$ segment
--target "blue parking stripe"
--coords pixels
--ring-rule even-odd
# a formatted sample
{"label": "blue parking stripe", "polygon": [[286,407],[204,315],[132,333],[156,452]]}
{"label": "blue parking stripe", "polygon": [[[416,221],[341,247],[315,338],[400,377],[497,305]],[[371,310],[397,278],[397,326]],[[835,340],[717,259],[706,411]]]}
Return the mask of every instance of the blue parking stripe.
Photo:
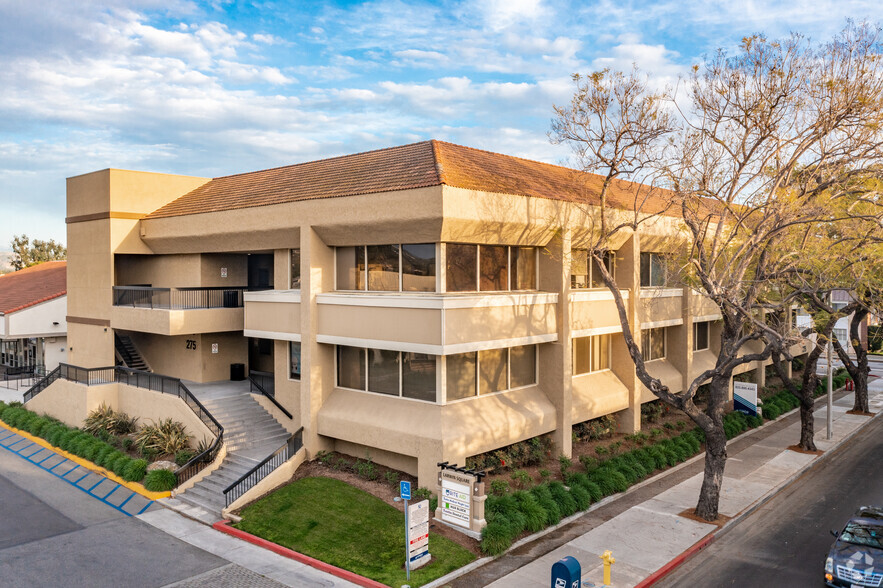
{"label": "blue parking stripe", "polygon": [[12,434],[2,438],[1,440],[0,438],[0,442],[5,441],[5,440],[15,436],[17,435],[16,433],[12,433]]}
{"label": "blue parking stripe", "polygon": [[109,493],[105,495],[105,496],[101,499],[106,501],[115,491],[121,487],[118,483]]}
{"label": "blue parking stripe", "polygon": [[55,456],[59,455],[51,451],[49,451],[49,456],[48,456],[39,462],[37,462],[37,465],[41,465],[41,464],[49,459],[54,456]]}
{"label": "blue parking stripe", "polygon": [[129,497],[126,498],[119,506],[120,509],[124,509],[123,508],[133,497],[137,495],[138,494],[133,491],[132,491]]}
{"label": "blue parking stripe", "polygon": [[85,474],[75,482],[73,483],[77,484],[93,472],[87,470],[86,474]]}
{"label": "blue parking stripe", "polygon": [[[49,471],[54,473],[54,470],[59,466],[65,463],[70,463],[69,459],[64,458],[63,460],[51,468],[50,467]],[[79,464],[75,464],[75,467],[70,470],[63,475],[66,475],[68,474],[80,467]]]}
{"label": "blue parking stripe", "polygon": [[154,502],[149,500],[145,505],[137,514],[139,515],[145,512],[153,503]]}
{"label": "blue parking stripe", "polygon": [[104,481],[108,479],[103,477],[104,476],[99,476],[100,480],[90,488],[86,491],[91,494],[92,490],[93,490]]}

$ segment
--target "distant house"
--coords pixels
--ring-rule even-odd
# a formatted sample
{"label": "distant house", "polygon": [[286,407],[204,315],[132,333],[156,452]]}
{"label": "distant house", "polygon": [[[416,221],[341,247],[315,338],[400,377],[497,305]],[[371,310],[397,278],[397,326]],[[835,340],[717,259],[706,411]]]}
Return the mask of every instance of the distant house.
{"label": "distant house", "polygon": [[14,373],[29,372],[35,368],[53,369],[67,358],[67,330],[66,261],[52,261],[0,276],[0,372]]}

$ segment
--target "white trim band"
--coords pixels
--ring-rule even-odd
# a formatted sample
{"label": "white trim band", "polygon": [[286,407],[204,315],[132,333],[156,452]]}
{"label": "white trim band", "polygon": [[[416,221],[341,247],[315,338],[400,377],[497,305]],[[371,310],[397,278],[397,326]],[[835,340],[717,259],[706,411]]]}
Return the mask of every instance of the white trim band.
{"label": "white trim band", "polygon": [[266,291],[244,292],[244,302],[265,302],[288,303],[301,303],[301,290],[268,290]]}
{"label": "white trim band", "polygon": [[518,338],[464,343],[452,345],[438,345],[378,340],[326,335],[317,335],[316,339],[319,343],[395,351],[399,351],[437,355],[450,355],[482,350],[504,348],[558,341],[557,333],[549,334]]}
{"label": "white trim band", "polygon": [[659,321],[645,322],[640,323],[641,329],[657,328],[673,326],[682,325],[684,321],[681,317],[676,319],[671,319]]}
{"label": "white trim band", "polygon": [[722,315],[718,313],[719,314],[713,314],[693,317],[693,323],[704,322],[708,322],[720,320],[722,319]]}
{"label": "white trim band", "polygon": [[301,340],[301,334],[269,331],[249,329],[243,330],[243,335],[247,337],[266,339],[300,342]]}
{"label": "white trim band", "polygon": [[[571,291],[570,296],[570,302],[576,302],[601,301],[610,301],[614,300],[613,293],[608,289],[604,289],[602,290],[583,290]],[[620,294],[624,300],[628,299],[630,294],[629,290],[620,290]]]}
{"label": "white trim band", "polygon": [[615,326],[601,327],[576,330],[571,330],[571,338],[577,338],[591,336],[610,334],[621,333],[622,329],[621,325]]}
{"label": "white trim band", "polygon": [[495,307],[547,304],[556,304],[558,300],[558,293],[546,292],[511,292],[488,294],[448,294],[428,293],[424,295],[391,292],[387,294],[351,292],[321,293],[316,298],[318,304],[373,307],[436,309]]}
{"label": "white trim band", "polygon": [[650,298],[659,298],[678,297],[683,296],[683,289],[680,288],[645,287],[641,289],[640,296],[641,299]]}

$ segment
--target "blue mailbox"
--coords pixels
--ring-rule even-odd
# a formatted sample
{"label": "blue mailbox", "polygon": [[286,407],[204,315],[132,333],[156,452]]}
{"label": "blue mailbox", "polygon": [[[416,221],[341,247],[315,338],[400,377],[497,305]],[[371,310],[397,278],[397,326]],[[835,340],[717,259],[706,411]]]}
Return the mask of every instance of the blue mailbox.
{"label": "blue mailbox", "polygon": [[553,564],[551,572],[551,588],[580,588],[581,576],[581,567],[577,559],[571,556],[567,556]]}

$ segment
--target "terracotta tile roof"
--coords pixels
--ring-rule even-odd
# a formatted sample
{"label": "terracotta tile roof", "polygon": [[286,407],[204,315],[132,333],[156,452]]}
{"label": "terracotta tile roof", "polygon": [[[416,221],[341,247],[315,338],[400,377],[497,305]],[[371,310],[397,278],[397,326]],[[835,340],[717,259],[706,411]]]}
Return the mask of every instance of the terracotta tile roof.
{"label": "terracotta tile roof", "polygon": [[66,261],[50,261],[0,276],[0,314],[8,314],[66,294]]}
{"label": "terracotta tile roof", "polygon": [[[266,170],[216,178],[148,215],[147,219],[213,212],[323,198],[357,195],[443,185],[489,192],[596,203],[602,180],[601,176],[580,172],[573,169],[434,140]],[[610,204],[618,208],[633,209],[637,184],[615,180],[610,190]],[[655,212],[667,206],[663,199],[657,198],[652,211],[645,207],[646,212]]]}

